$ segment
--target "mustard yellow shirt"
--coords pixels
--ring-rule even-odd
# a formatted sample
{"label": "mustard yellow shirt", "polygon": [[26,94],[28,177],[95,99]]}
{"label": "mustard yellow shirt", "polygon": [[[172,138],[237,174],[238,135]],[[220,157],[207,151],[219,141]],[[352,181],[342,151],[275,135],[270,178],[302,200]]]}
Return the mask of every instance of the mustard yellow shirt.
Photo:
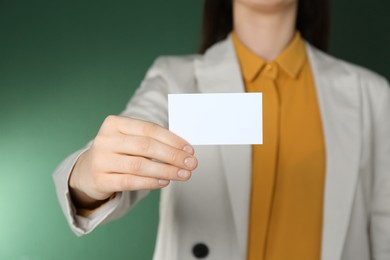
{"label": "mustard yellow shirt", "polygon": [[322,227],[323,199],[325,166],[325,148],[321,120],[310,63],[306,55],[305,45],[298,31],[288,46],[275,60],[268,62],[259,57],[246,47],[233,32],[232,38],[241,68],[246,92],[263,92],[263,145],[254,145],[252,155],[252,182],[250,216],[248,244],[248,260],[311,260],[320,259]]}

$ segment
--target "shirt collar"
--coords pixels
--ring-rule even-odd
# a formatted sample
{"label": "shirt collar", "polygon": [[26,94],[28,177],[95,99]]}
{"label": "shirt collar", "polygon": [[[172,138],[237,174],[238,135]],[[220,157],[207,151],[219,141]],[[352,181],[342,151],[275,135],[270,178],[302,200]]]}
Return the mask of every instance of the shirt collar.
{"label": "shirt collar", "polygon": [[[285,72],[291,77],[295,79],[299,74],[307,58],[304,43],[301,37],[299,32],[297,31],[294,36],[292,40],[289,44],[283,51],[274,61]],[[245,80],[249,82],[253,81],[267,63],[268,62],[253,52],[240,41],[234,32],[232,34],[232,39],[237,55],[238,59],[240,63],[243,76]]]}

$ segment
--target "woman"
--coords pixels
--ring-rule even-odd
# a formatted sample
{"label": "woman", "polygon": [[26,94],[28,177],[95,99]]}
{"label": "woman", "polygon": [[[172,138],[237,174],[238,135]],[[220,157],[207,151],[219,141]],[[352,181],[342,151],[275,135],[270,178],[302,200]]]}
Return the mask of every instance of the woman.
{"label": "woman", "polygon": [[[203,51],[208,50],[204,54],[184,57],[164,57],[157,60],[121,117],[111,116],[105,120],[93,142],[84,149],[68,157],[54,174],[58,197],[71,228],[78,235],[89,233],[100,224],[122,216],[152,189],[162,188],[158,236],[154,259],[320,259],[329,260],[390,259],[390,124],[387,116],[390,111],[390,93],[388,83],[381,77],[364,69],[333,58],[318,50],[326,48],[327,1],[268,0],[207,0],[205,4]],[[240,92],[263,91],[264,144],[260,146],[202,146],[195,149],[184,140],[167,130],[167,93]]]}

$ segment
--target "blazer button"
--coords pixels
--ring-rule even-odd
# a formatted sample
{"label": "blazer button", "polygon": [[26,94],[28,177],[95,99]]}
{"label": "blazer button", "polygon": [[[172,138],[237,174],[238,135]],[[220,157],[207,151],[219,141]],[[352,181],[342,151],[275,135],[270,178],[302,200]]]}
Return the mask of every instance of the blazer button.
{"label": "blazer button", "polygon": [[206,245],[202,243],[195,244],[192,250],[194,256],[199,259],[205,258],[207,257],[209,253],[209,249],[208,249],[207,245]]}

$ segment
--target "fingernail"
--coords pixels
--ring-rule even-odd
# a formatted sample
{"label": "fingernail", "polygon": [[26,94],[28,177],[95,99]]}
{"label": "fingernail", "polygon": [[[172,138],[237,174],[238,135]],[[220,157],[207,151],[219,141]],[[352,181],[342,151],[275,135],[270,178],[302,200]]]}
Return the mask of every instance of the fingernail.
{"label": "fingernail", "polygon": [[170,183],[168,182],[170,181],[161,179],[159,180],[158,181],[159,185],[164,186],[168,185]]}
{"label": "fingernail", "polygon": [[189,145],[185,145],[183,148],[183,151],[188,152],[186,153],[193,154],[194,152],[194,151],[193,147]]}
{"label": "fingernail", "polygon": [[190,172],[186,170],[181,169],[181,170],[178,171],[178,176],[181,178],[186,179],[190,176]]}
{"label": "fingernail", "polygon": [[189,157],[184,160],[184,164],[188,167],[191,168],[195,166],[195,159],[191,157]]}

